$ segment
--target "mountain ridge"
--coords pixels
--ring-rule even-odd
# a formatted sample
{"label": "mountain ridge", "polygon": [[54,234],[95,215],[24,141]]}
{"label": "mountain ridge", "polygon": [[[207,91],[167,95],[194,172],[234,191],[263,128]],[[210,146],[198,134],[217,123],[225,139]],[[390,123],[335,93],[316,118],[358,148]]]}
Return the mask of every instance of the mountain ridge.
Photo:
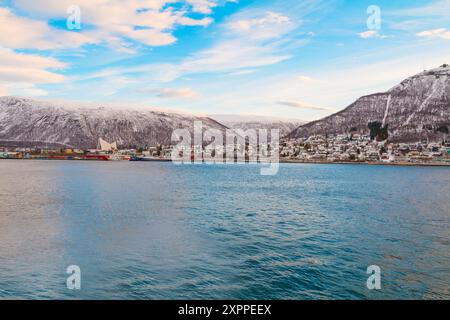
{"label": "mountain ridge", "polygon": [[369,122],[378,122],[389,131],[390,140],[402,142],[415,141],[423,139],[436,140],[442,139],[446,134],[450,125],[450,66],[445,64],[440,67],[422,72],[406,79],[386,92],[379,92],[363,96],[343,110],[322,119],[305,124],[292,131],[286,138],[305,138],[312,135],[341,134],[353,132],[369,132],[368,126]]}
{"label": "mountain ridge", "polygon": [[[259,130],[260,129],[266,129],[269,133],[271,129],[276,129],[280,130],[280,138],[288,134],[300,125],[307,122],[302,121],[298,121],[292,120],[293,121],[285,120],[281,120],[273,119],[273,122],[269,119],[259,120],[257,118],[254,120],[246,119],[244,118],[241,122],[237,119],[232,121],[222,120],[223,121],[218,120],[220,123],[231,129],[236,130],[240,129],[245,131],[251,129]],[[210,116],[214,119],[216,117]]]}
{"label": "mountain ridge", "polygon": [[71,107],[61,106],[56,103],[39,101],[31,99],[7,96],[0,98],[0,141],[15,143],[22,146],[55,145],[85,149],[93,149],[97,147],[98,139],[102,138],[111,141],[116,141],[120,148],[147,147],[159,144],[170,144],[173,131],[178,128],[189,128],[192,132],[194,121],[202,121],[205,129],[211,128],[223,130],[227,128],[212,118],[150,110],[130,109],[110,109],[103,107]]}

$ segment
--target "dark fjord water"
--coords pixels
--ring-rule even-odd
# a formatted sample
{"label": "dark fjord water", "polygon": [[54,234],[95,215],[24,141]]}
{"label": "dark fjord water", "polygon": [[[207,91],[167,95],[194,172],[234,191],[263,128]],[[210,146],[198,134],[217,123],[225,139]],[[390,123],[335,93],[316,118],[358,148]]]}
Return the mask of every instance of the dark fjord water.
{"label": "dark fjord water", "polygon": [[[125,299],[363,299],[450,298],[450,251],[449,241],[450,219],[450,168],[383,167],[350,165],[282,165],[276,177],[259,176],[259,167],[252,165],[230,165],[222,166],[190,165],[176,166],[170,163],[11,161],[0,161],[0,298]],[[382,291],[369,291],[366,286],[368,265],[379,265],[382,271]],[[81,291],[68,290],[66,286],[66,268],[70,265],[79,265],[82,273]]]}

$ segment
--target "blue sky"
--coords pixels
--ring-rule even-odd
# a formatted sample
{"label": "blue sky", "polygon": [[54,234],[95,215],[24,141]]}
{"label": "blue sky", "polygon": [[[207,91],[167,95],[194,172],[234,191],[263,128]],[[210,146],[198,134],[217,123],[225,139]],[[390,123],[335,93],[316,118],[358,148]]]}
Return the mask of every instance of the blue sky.
{"label": "blue sky", "polygon": [[[126,0],[119,1],[104,0],[19,0],[0,2],[0,95],[16,95],[46,99],[87,101],[206,114],[234,114],[259,115],[311,120],[321,118],[344,108],[360,96],[389,89],[403,79],[418,72],[450,62],[450,0],[369,1],[317,0]],[[71,23],[80,17],[80,29],[68,29],[67,18]]]}

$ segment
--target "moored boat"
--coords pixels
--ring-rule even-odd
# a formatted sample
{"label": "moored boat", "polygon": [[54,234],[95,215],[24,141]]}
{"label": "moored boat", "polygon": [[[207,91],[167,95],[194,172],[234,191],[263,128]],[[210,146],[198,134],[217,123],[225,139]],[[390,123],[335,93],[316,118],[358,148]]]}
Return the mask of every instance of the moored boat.
{"label": "moored boat", "polygon": [[152,162],[171,161],[170,159],[162,158],[153,157],[143,156],[132,156],[130,159],[130,161],[137,161]]}

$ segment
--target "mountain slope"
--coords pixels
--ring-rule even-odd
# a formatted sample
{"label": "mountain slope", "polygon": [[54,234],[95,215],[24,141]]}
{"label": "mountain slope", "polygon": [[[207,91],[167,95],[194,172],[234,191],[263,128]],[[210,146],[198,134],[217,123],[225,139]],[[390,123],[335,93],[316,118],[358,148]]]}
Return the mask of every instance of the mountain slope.
{"label": "mountain slope", "polygon": [[444,137],[450,126],[450,68],[447,64],[438,68],[423,72],[407,79],[387,92],[364,96],[344,110],[323,119],[301,126],[289,134],[289,138],[307,137],[316,134],[337,134],[355,131],[368,133],[368,123],[378,121],[384,126],[388,126],[390,141],[417,141],[423,139],[428,139],[438,141]]}
{"label": "mountain slope", "polygon": [[211,115],[210,117],[216,120],[231,129],[240,129],[244,130],[253,129],[257,130],[260,129],[266,129],[269,131],[272,129],[280,129],[280,136],[284,136],[288,134],[301,125],[305,123],[304,121],[294,119],[292,120],[281,118],[272,117],[256,116],[230,115]]}
{"label": "mountain slope", "polygon": [[236,130],[239,129],[245,130],[252,129],[258,130],[259,129],[265,129],[269,132],[273,129],[280,129],[280,138],[288,134],[293,130],[298,127],[301,123],[297,122],[291,122],[279,121],[269,122],[247,121],[242,122],[223,122],[228,128]]}
{"label": "mountain slope", "polygon": [[0,141],[13,143],[21,146],[62,145],[85,149],[96,148],[100,137],[111,142],[116,141],[121,148],[144,147],[160,144],[170,144],[173,130],[180,128],[185,128],[192,131],[194,121],[202,121],[205,129],[210,128],[225,130],[226,128],[214,120],[206,117],[197,117],[189,115],[150,111],[151,110],[128,110],[103,108],[67,107],[51,103],[13,97],[0,97]]}

